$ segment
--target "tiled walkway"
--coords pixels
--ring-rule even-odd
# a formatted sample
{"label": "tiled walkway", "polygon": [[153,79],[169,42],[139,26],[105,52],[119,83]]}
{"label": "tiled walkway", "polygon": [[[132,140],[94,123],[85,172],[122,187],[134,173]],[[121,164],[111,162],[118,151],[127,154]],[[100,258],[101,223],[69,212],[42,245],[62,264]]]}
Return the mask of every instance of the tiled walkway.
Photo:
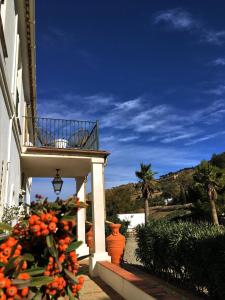
{"label": "tiled walkway", "polygon": [[125,300],[111,288],[98,278],[90,278],[89,274],[88,273],[88,266],[86,261],[81,263],[81,267],[85,274],[84,273],[85,281],[84,286],[81,291],[80,294],[80,300]]}

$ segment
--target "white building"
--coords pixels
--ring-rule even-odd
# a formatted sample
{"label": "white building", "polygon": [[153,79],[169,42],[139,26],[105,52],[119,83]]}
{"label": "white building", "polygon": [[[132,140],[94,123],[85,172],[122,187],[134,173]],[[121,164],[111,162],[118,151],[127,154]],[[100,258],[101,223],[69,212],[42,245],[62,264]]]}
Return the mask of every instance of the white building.
{"label": "white building", "polygon": [[25,201],[29,203],[31,179],[29,179],[23,171],[21,165],[21,157],[24,135],[24,121],[23,116],[35,116],[36,93],[35,64],[35,49],[34,14],[34,2],[27,0],[2,0],[0,6],[0,209],[1,215],[3,206],[10,205],[18,205],[19,199],[23,197]]}
{"label": "white building", "polygon": [[128,230],[131,231],[138,225],[144,224],[145,222],[145,214],[143,213],[126,213],[124,214],[119,214],[117,215],[118,217],[121,221],[129,221]]}
{"label": "white building", "polygon": [[[1,0],[0,11],[0,101],[0,203],[0,217],[5,205],[18,205],[20,199],[29,204],[32,177],[54,177],[58,168],[61,177],[74,178],[76,183],[74,189],[81,201],[86,201],[86,178],[91,173],[92,193],[92,216],[94,228],[94,251],[90,259],[90,271],[93,276],[97,274],[96,261],[111,260],[105,249],[105,204],[104,181],[104,169],[109,152],[99,150],[98,122],[65,120],[42,118],[36,117],[36,96],[35,43],[35,11],[34,0]],[[89,250],[85,242],[85,227],[86,213],[85,209],[80,209],[77,216],[77,238],[83,242],[78,254],[83,255],[88,254]]]}

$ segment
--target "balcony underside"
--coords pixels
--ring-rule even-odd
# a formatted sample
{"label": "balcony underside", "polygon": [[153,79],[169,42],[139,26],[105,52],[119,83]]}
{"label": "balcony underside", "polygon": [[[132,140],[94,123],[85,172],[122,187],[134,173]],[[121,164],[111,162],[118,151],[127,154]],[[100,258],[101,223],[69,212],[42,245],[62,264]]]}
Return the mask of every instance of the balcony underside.
{"label": "balcony underside", "polygon": [[99,161],[99,163],[103,163],[109,154],[108,152],[104,151],[79,150],[73,149],[41,148],[30,147],[25,148],[21,158],[22,169],[28,177],[54,177],[56,169],[60,169],[60,176],[66,178],[70,178],[87,176],[91,171],[92,161]]}

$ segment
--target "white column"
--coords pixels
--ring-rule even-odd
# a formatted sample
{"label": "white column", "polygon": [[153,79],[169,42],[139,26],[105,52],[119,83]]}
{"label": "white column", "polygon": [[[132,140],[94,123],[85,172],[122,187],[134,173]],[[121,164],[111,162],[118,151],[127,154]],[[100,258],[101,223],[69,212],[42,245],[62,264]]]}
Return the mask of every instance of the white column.
{"label": "white column", "polygon": [[111,261],[111,258],[106,251],[105,246],[105,202],[104,179],[104,162],[96,162],[92,162],[92,169],[91,173],[92,185],[92,217],[94,232],[94,252],[90,258],[89,269],[91,276],[98,276],[97,272],[96,261]]}
{"label": "white column", "polygon": [[[84,208],[80,208],[77,213],[77,232],[78,240],[83,242],[82,244],[76,251],[79,256],[88,255],[89,253],[89,248],[86,243],[85,240],[85,229],[86,213],[86,209]],[[84,177],[77,177],[76,180],[76,188],[77,196],[81,202],[85,202],[86,201],[85,197],[86,193],[86,178]]]}

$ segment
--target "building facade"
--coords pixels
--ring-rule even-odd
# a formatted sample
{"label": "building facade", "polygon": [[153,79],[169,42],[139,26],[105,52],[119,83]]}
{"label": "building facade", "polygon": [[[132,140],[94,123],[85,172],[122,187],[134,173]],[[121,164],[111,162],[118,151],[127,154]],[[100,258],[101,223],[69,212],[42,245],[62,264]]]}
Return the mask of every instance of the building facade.
{"label": "building facade", "polygon": [[1,215],[4,206],[18,205],[20,201],[25,201],[29,203],[30,199],[31,179],[26,176],[21,167],[21,156],[24,139],[24,133],[25,125],[24,116],[34,116],[36,104],[35,51],[35,9],[33,0],[1,0],[0,5],[0,209]]}
{"label": "building facade", "polygon": [[[81,121],[44,118],[36,116],[36,78],[35,37],[35,5],[34,0],[0,0],[0,219],[5,206],[18,205],[21,201],[29,204],[32,179],[34,177],[54,177],[56,170],[60,170],[60,177],[75,178],[74,191],[82,201],[86,203],[86,178],[91,174],[91,194],[92,217],[94,232],[94,250],[90,258],[90,273],[97,276],[97,262],[101,260],[111,260],[105,248],[105,205],[104,170],[109,152],[99,150],[98,121]],[[83,207],[77,214],[77,234],[78,240],[83,241],[82,245],[78,250],[78,255],[85,255],[90,253],[85,241],[85,231],[86,211]]]}

